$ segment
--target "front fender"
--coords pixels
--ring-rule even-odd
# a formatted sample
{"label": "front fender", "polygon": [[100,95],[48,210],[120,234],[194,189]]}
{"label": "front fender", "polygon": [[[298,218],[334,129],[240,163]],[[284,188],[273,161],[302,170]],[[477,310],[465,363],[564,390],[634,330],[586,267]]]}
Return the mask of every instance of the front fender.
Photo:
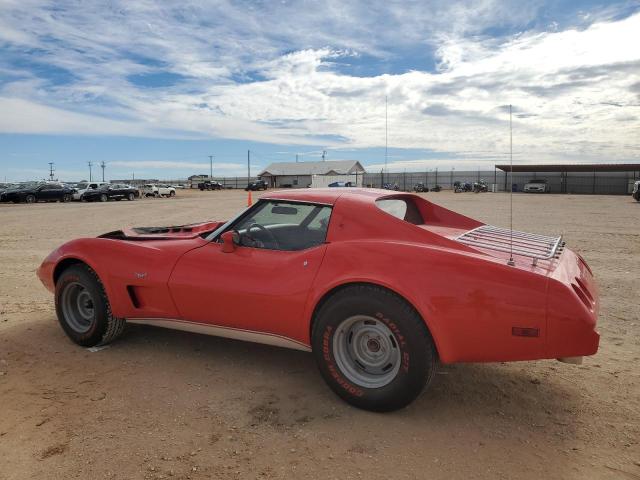
{"label": "front fender", "polygon": [[158,318],[178,318],[178,313],[168,288],[168,279],[179,257],[186,252],[207,242],[200,238],[184,240],[126,241],[103,238],[75,239],[63,245],[54,251],[44,260],[37,273],[44,285],[51,291],[55,291],[54,273],[57,266],[71,259],[75,259],[85,263],[96,272],[101,281],[109,300],[112,311],[115,316],[123,318],[149,317]]}

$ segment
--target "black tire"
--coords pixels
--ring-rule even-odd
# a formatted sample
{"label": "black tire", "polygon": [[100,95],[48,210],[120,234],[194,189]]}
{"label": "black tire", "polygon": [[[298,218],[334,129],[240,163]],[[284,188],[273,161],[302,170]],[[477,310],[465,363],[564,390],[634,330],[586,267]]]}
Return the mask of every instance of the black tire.
{"label": "black tire", "polygon": [[170,191],[169,195],[170,197],[174,197],[175,195],[175,191],[171,190],[173,191]]}
{"label": "black tire", "polygon": [[[63,329],[69,338],[80,346],[89,347],[110,343],[121,335],[125,326],[125,320],[113,317],[108,299],[101,282],[96,273],[85,264],[75,264],[66,269],[60,276],[56,282],[55,297],[55,306],[58,319]],[[82,328],[78,328],[78,311],[72,312],[64,305],[71,294],[82,287],[83,294],[92,304],[93,317],[89,320],[83,317],[87,324]]]}
{"label": "black tire", "polygon": [[[338,291],[323,304],[315,316],[312,334],[312,348],[319,369],[324,379],[336,394],[355,407],[378,412],[393,411],[404,407],[413,401],[430,382],[435,372],[437,361],[437,353],[431,336],[424,322],[417,312],[402,298],[390,291],[373,285],[353,285]],[[358,336],[352,333],[346,336],[340,331],[345,323],[361,317],[371,319],[362,322],[389,332],[389,339],[383,339],[395,349],[394,354],[400,363],[399,366],[389,367],[390,363],[382,368],[384,377],[390,375],[383,370],[387,367],[392,376],[388,383],[372,388],[354,380],[353,373],[349,374],[346,368],[341,367],[340,353],[335,350],[341,346],[341,337],[345,346]],[[359,364],[364,372],[364,367],[356,362],[353,369],[357,371]],[[387,351],[378,344],[378,349],[372,352]],[[371,340],[366,340],[367,349]]]}
{"label": "black tire", "polygon": [[128,201],[133,201],[135,198],[135,194],[133,193],[129,193],[127,196]]}
{"label": "black tire", "polygon": [[105,194],[101,194],[100,197],[100,201],[103,202],[107,202],[108,200],[108,196]]}
{"label": "black tire", "polygon": [[62,200],[65,203],[70,202],[72,200],[72,196],[69,194],[64,194]]}
{"label": "black tire", "polygon": [[25,200],[26,203],[30,204],[35,203],[36,199],[36,198],[34,195],[30,194],[28,195],[26,195]]}

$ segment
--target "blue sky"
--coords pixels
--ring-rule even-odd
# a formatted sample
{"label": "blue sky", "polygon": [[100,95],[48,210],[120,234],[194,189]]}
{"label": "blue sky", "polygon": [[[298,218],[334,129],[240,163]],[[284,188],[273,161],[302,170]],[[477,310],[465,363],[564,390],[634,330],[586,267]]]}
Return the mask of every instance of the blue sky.
{"label": "blue sky", "polygon": [[385,96],[388,100],[388,170],[465,169],[489,168],[506,159],[508,151],[508,116],[503,105],[514,104],[514,162],[619,162],[639,160],[640,142],[640,5],[637,1],[597,2],[474,0],[396,1],[166,2],[137,1],[87,2],[4,0],[0,8],[0,181],[44,178],[52,160],[61,179],[76,180],[88,177],[88,162],[106,162],[108,178],[182,178],[209,170],[208,155],[215,155],[214,173],[227,176],[246,175],[246,151],[250,149],[255,172],[273,161],[317,160],[325,149],[328,159],[358,159],[372,172],[384,167]]}

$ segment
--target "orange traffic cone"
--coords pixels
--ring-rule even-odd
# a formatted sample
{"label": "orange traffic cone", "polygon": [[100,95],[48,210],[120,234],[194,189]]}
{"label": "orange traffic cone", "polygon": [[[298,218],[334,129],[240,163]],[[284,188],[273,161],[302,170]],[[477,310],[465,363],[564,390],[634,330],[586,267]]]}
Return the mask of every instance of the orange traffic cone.
{"label": "orange traffic cone", "polygon": [[247,207],[253,206],[252,205],[252,191],[250,190],[248,190]]}

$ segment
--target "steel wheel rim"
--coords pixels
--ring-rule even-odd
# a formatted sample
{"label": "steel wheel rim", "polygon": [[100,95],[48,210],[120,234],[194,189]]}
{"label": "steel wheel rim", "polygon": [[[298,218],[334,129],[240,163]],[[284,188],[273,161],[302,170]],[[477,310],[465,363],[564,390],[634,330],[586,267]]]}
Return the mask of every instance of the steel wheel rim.
{"label": "steel wheel rim", "polygon": [[333,354],[338,367],[343,374],[352,382],[359,386],[367,388],[381,388],[391,383],[398,373],[401,363],[401,354],[398,343],[390,329],[381,321],[373,317],[365,315],[357,315],[345,319],[337,328],[333,338]]}
{"label": "steel wheel rim", "polygon": [[77,333],[85,333],[91,329],[95,319],[95,305],[92,294],[81,284],[77,282],[72,282],[65,286],[61,296],[61,304],[63,315],[68,325]]}

